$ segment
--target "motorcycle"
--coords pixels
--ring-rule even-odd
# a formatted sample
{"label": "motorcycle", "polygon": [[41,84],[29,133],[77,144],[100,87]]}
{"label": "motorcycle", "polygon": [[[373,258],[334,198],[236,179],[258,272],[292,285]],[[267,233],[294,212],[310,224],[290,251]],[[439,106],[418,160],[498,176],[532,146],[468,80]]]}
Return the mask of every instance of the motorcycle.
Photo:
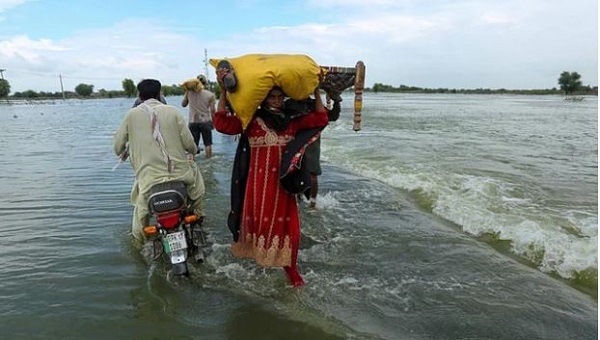
{"label": "motorcycle", "polygon": [[178,276],[189,276],[188,260],[192,258],[198,262],[203,262],[205,258],[204,248],[207,246],[206,237],[202,229],[203,216],[197,216],[192,212],[185,184],[179,181],[175,181],[157,184],[151,188],[148,206],[150,213],[150,225],[143,227],[144,233],[149,241],[153,242],[153,260],[157,261],[164,255],[169,261],[172,273]]}

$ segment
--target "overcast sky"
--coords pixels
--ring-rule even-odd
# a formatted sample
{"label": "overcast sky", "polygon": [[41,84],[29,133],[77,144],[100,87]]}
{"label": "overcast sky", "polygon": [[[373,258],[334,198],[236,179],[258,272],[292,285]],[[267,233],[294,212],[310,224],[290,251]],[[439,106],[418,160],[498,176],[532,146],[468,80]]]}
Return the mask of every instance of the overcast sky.
{"label": "overcast sky", "polygon": [[[177,84],[200,73],[205,73],[204,50],[208,51],[208,58],[234,57],[252,53],[288,53],[309,55],[320,65],[354,66],[359,59],[367,65],[366,84],[369,88],[375,83],[436,88],[477,88],[536,89],[558,87],[557,80],[562,71],[579,72],[584,85],[598,85],[598,0],[232,0],[194,1],[110,0],[0,0],[0,68],[11,86],[11,93],[32,89],[36,91],[60,91],[59,73],[63,78],[65,90],[72,90],[80,83],[95,85],[93,89],[122,90],[122,79],[156,78],[165,84]],[[208,65],[209,78],[214,81],[214,69]]]}

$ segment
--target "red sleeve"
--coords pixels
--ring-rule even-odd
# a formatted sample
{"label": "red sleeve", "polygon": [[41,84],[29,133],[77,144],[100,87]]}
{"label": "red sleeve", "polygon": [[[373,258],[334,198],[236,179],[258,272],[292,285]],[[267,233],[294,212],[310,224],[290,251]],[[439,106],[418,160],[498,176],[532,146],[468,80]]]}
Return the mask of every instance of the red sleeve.
{"label": "red sleeve", "polygon": [[325,127],[328,123],[328,115],[326,110],[319,112],[313,112],[290,121],[290,129],[294,131],[313,128],[321,127]]}
{"label": "red sleeve", "polygon": [[226,111],[218,111],[214,113],[213,119],[213,123],[216,130],[224,134],[233,135],[238,134],[243,132],[242,126],[240,120],[236,116],[232,115],[228,115]]}

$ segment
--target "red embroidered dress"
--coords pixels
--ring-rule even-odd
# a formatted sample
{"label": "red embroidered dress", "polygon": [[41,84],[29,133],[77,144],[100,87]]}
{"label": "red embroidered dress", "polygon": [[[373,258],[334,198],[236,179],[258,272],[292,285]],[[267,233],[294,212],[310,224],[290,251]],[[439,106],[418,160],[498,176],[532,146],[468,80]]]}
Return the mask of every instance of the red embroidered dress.
{"label": "red embroidered dress", "polygon": [[[298,130],[325,126],[328,121],[326,111],[313,113],[291,121],[285,130],[279,131],[269,128],[261,118],[255,116],[244,133],[248,137],[250,146],[250,161],[240,225],[240,237],[232,246],[232,252],[234,256],[244,258],[254,258],[258,265],[268,267],[282,267],[291,266],[295,269],[300,237],[300,224],[296,199],[295,195],[290,194],[283,189],[279,183],[279,173],[282,151],[287,143],[293,139]],[[242,126],[237,117],[228,114],[224,111],[215,112],[213,121],[218,132],[232,135],[242,133]]]}

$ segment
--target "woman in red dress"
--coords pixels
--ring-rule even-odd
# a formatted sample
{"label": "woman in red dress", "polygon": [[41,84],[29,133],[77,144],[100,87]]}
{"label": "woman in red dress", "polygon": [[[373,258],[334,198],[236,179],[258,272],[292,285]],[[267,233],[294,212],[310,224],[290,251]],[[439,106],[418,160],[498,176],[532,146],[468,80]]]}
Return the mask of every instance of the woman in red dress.
{"label": "woman in red dress", "polygon": [[239,237],[234,236],[232,251],[234,256],[242,258],[253,258],[258,265],[266,267],[283,267],[291,285],[300,287],[304,282],[297,270],[297,257],[300,238],[300,224],[296,196],[288,192],[281,186],[279,172],[282,160],[282,153],[287,143],[293,140],[297,132],[301,130],[326,126],[328,122],[327,112],[323,107],[318,87],[314,92],[316,103],[315,112],[292,120],[283,111],[285,95],[279,87],[273,87],[244,132],[239,119],[234,115],[227,115],[225,89],[223,86],[218,109],[214,116],[213,121],[216,131],[230,135],[241,134],[249,140],[250,152],[245,187],[239,220]]}

